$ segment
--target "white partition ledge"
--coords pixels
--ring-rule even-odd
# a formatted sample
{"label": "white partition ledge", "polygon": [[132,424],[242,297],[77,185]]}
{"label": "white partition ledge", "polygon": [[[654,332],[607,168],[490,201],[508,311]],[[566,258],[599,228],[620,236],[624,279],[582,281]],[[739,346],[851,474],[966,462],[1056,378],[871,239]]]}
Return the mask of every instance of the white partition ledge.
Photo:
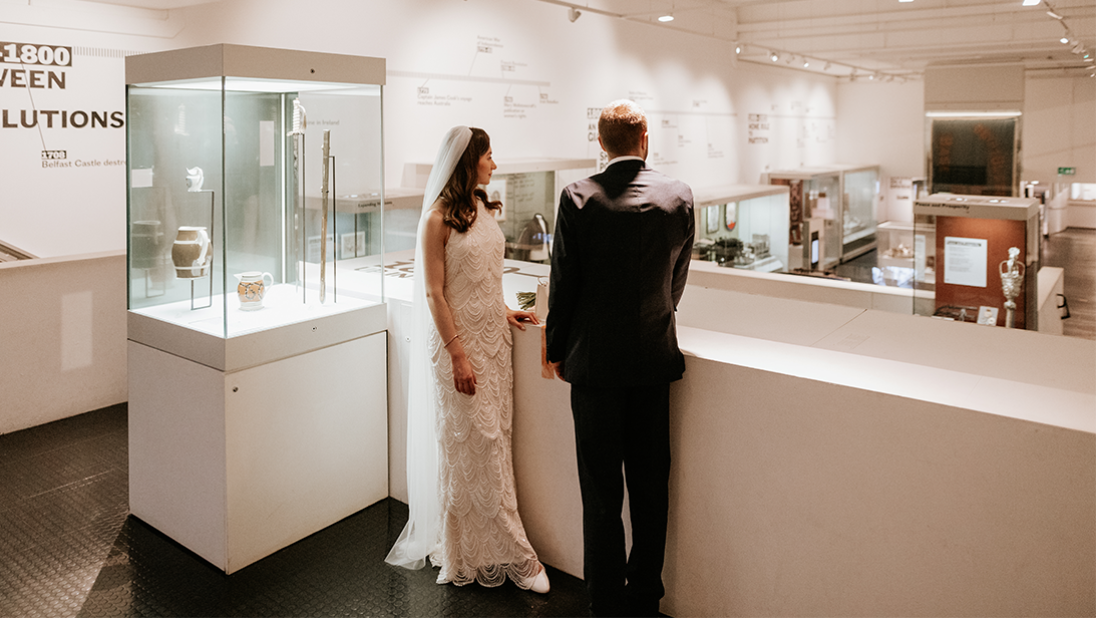
{"label": "white partition ledge", "polygon": [[[681,616],[1096,616],[1096,388],[1096,342],[880,311],[858,306],[809,302],[696,286],[693,271],[677,316],[679,340],[687,358],[684,378],[670,386],[673,460],[663,613]],[[540,328],[514,333],[514,460],[519,506],[531,542],[544,562],[577,576],[582,576],[581,512],[568,384],[542,377]]]}
{"label": "white partition ledge", "polygon": [[128,395],[126,372],[126,256],[124,250],[100,253],[0,263],[0,394],[0,435],[124,402]]}
{"label": "white partition ledge", "polygon": [[721,333],[680,326],[678,330],[680,347],[689,356],[831,384],[902,397],[1096,434],[1096,395],[1091,389],[1087,392],[1034,384],[894,360]]}

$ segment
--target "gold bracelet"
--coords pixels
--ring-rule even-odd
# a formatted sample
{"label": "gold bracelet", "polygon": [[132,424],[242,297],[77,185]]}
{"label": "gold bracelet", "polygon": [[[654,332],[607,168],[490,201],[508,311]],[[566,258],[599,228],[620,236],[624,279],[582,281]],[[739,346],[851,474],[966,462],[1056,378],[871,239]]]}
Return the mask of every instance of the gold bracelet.
{"label": "gold bracelet", "polygon": [[443,348],[447,348],[459,335],[460,334],[456,334],[446,342],[443,346]]}

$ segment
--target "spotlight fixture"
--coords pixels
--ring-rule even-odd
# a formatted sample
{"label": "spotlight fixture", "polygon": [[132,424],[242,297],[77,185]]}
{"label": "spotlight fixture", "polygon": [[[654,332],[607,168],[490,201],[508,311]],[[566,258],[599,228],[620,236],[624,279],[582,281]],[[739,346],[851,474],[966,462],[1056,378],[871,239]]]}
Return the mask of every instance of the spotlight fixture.
{"label": "spotlight fixture", "polygon": [[805,58],[803,60],[803,67],[805,68],[809,68],[810,64],[809,60]]}
{"label": "spotlight fixture", "polygon": [[742,50],[742,46],[740,44],[736,44],[735,48],[735,52],[736,54],[740,54]]}
{"label": "spotlight fixture", "polygon": [[779,55],[775,52],[770,52],[770,58],[772,62],[777,62],[779,59]]}
{"label": "spotlight fixture", "polygon": [[1066,36],[1064,36],[1060,38],[1060,42],[1063,44],[1068,44],[1070,41],[1068,37]]}
{"label": "spotlight fixture", "polygon": [[582,14],[577,8],[571,7],[568,12],[568,18],[571,23],[575,22]]}
{"label": "spotlight fixture", "polygon": [[876,78],[876,74],[874,73],[870,73],[869,76],[869,80],[875,80]]}
{"label": "spotlight fixture", "polygon": [[1022,6],[1036,6],[1040,4],[1041,0],[1023,0]]}
{"label": "spotlight fixture", "polygon": [[795,59],[795,58],[794,54],[788,56],[785,61],[788,65],[792,64],[792,63]]}
{"label": "spotlight fixture", "polygon": [[827,71],[832,67],[832,63],[828,61],[824,64],[823,71]]}
{"label": "spotlight fixture", "polygon": [[674,16],[671,14],[666,14],[659,17],[658,16],[658,21],[661,22],[669,22],[674,20]]}

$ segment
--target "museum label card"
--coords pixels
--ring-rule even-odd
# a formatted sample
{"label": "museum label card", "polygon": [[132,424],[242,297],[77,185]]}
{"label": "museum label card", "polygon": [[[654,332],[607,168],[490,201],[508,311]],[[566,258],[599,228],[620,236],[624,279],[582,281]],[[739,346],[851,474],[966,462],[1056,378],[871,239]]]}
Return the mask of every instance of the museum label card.
{"label": "museum label card", "polygon": [[988,244],[987,239],[980,239],[956,237],[945,237],[944,276],[944,282],[948,284],[985,288],[987,284]]}
{"label": "museum label card", "polygon": [[996,326],[999,308],[986,306],[980,306],[977,319],[977,323],[983,325]]}

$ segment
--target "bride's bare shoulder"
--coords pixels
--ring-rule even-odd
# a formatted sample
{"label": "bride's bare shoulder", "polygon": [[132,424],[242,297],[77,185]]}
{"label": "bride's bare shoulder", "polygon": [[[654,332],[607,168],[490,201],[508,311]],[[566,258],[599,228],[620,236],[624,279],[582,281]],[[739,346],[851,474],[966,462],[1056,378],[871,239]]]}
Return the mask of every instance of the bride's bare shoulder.
{"label": "bride's bare shoulder", "polygon": [[425,233],[430,237],[438,237],[444,241],[448,239],[448,233],[449,227],[445,222],[445,216],[444,212],[445,206],[444,202],[439,198],[435,203],[430,206],[426,214],[425,229]]}

